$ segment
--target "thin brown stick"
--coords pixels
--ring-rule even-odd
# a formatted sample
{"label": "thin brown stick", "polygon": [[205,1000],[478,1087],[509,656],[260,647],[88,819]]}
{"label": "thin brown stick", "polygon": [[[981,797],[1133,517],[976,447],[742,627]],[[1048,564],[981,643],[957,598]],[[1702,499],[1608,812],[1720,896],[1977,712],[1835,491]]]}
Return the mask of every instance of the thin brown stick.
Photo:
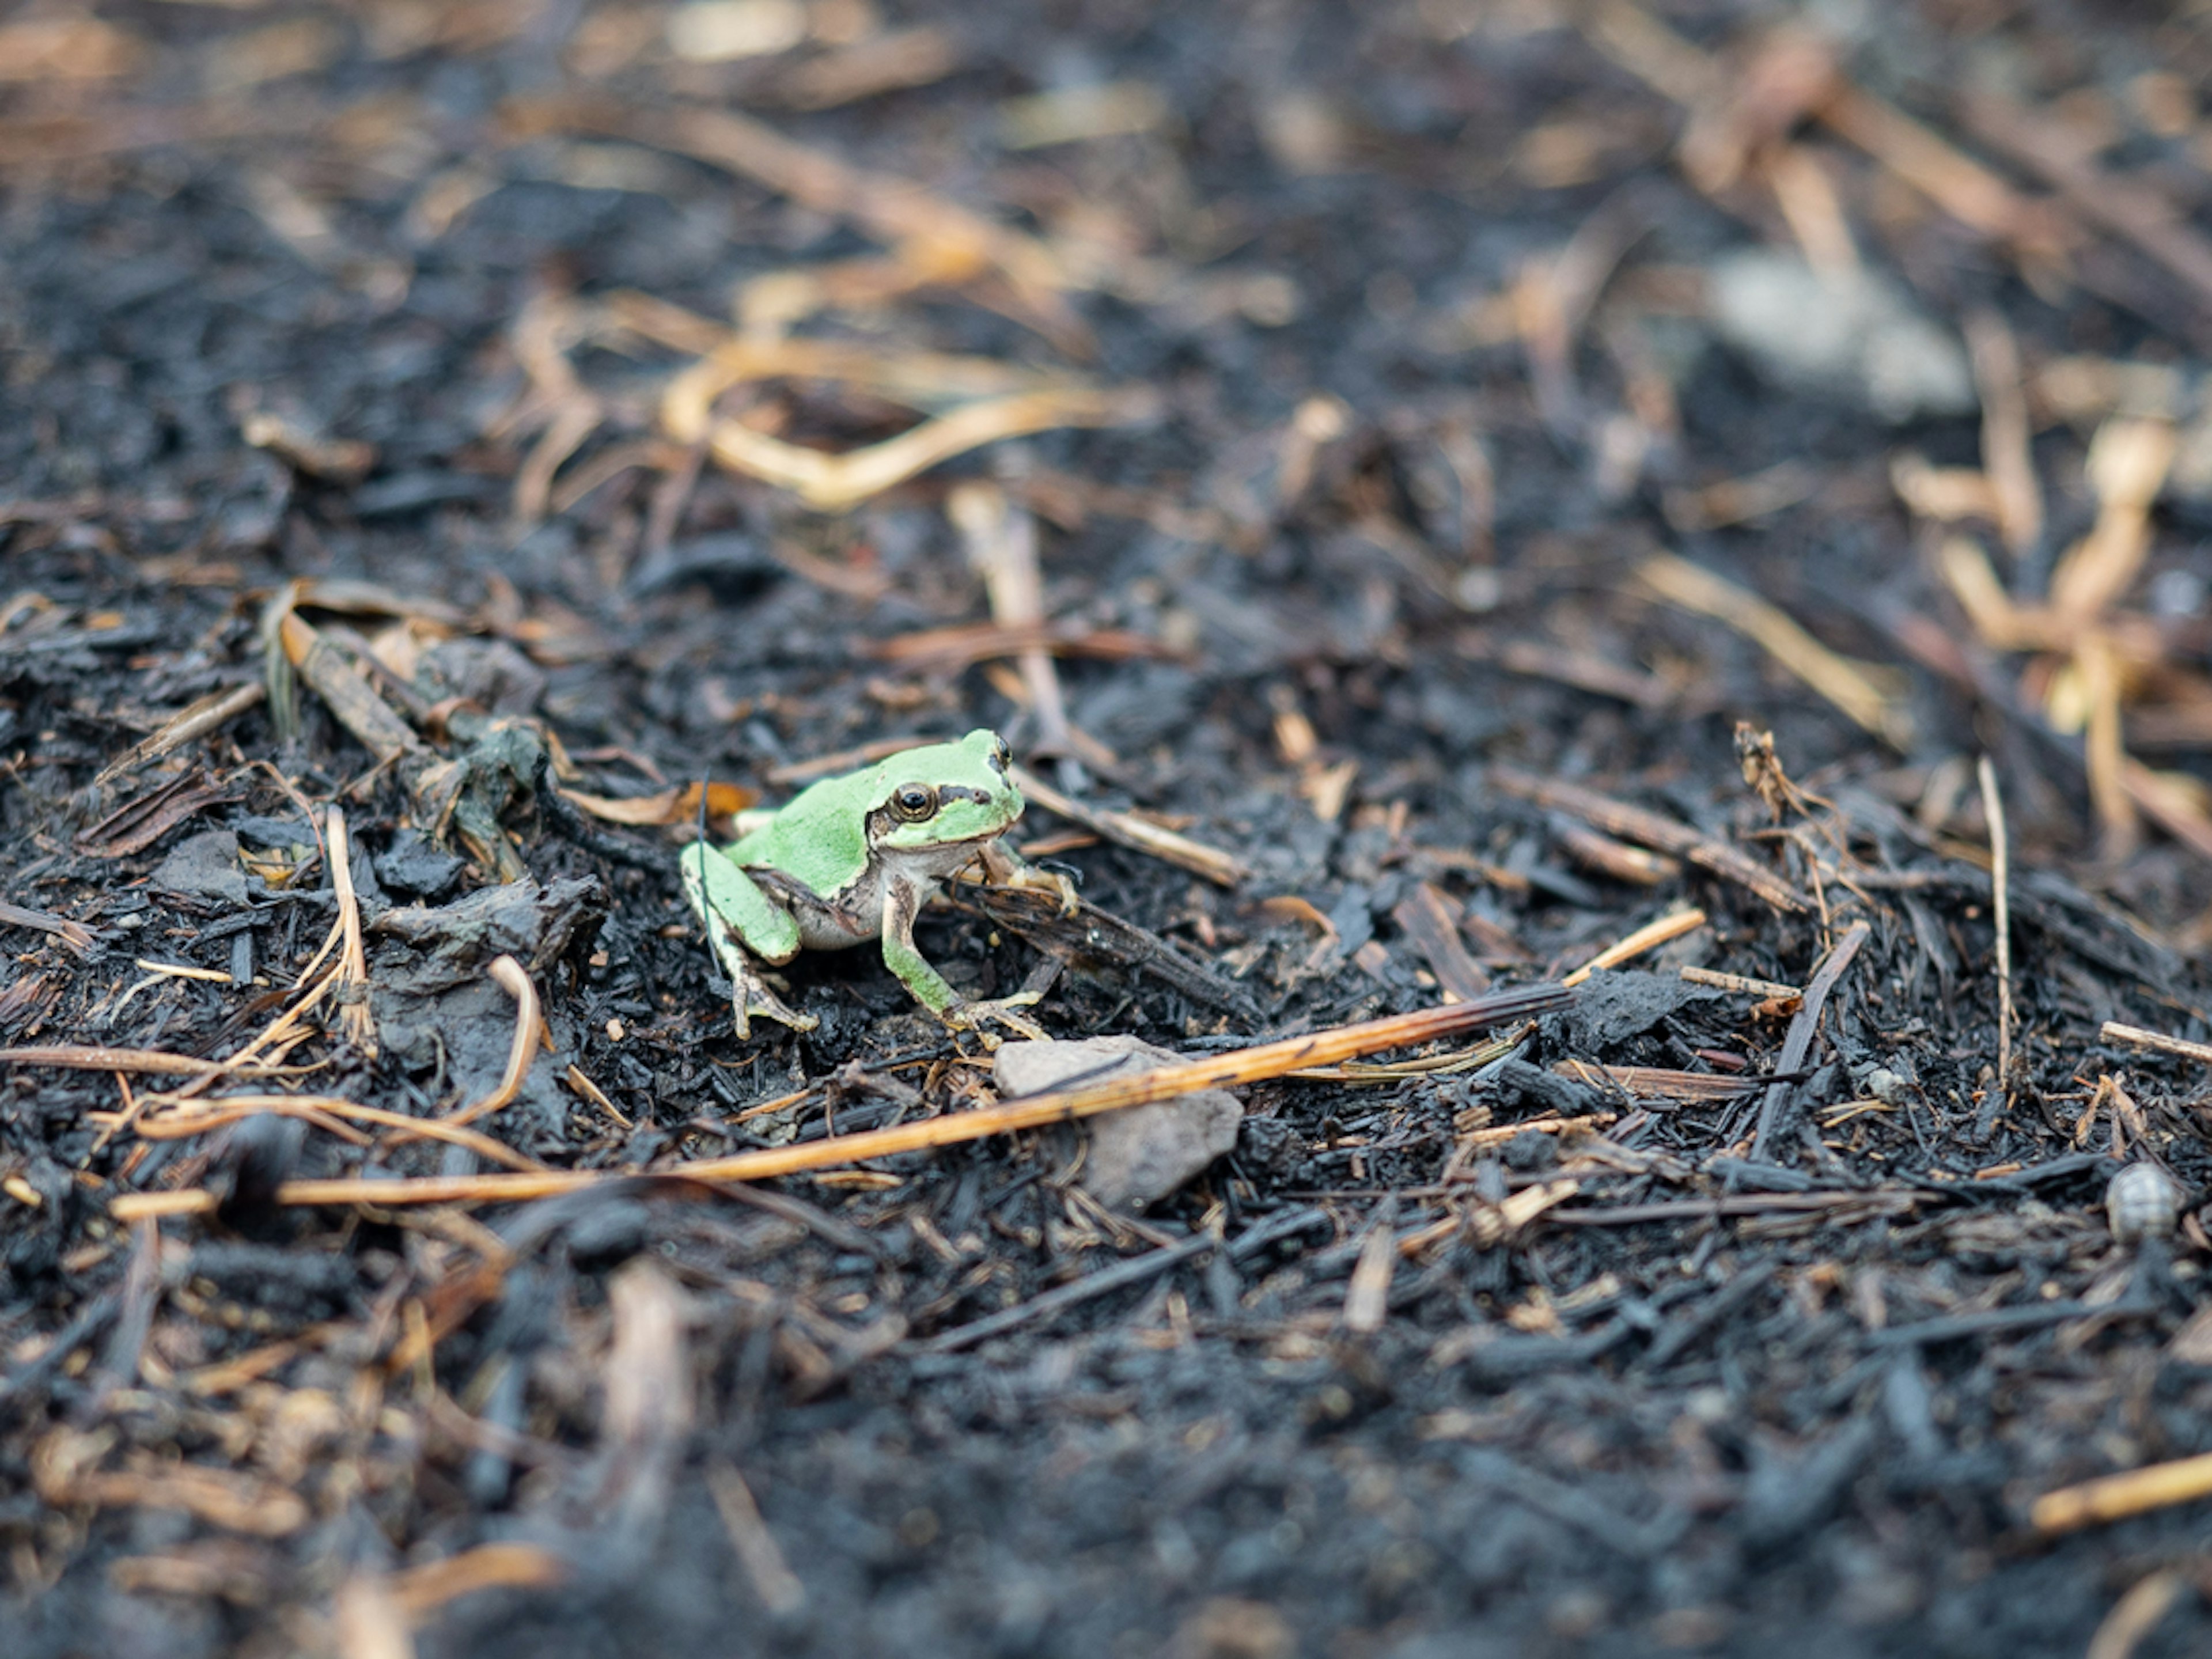
{"label": "thin brown stick", "polygon": [[2025,557],[2042,534],[2044,515],[2031,445],[2032,428],[2022,381],[2018,343],[2000,313],[1979,307],[1966,313],[1965,329],[1983,412],[1981,442],[1984,467],[1994,499],[2001,535],[2015,560]]}
{"label": "thin brown stick", "polygon": [[2106,1021],[2100,1028],[2100,1037],[2102,1042],[2124,1044],[2212,1065],[2212,1046],[2112,1021]]}
{"label": "thin brown stick", "polygon": [[420,1564],[393,1574],[387,1582],[392,1597],[409,1620],[420,1622],[447,1603],[460,1596],[490,1588],[542,1589],[559,1584],[568,1575],[569,1565],[557,1554],[538,1545],[507,1540],[477,1546],[451,1557]]}
{"label": "thin brown stick", "polygon": [[499,1085],[488,1094],[441,1120],[449,1126],[462,1126],[501,1109],[517,1096],[537,1052],[542,1022],[540,1000],[526,972],[512,956],[501,955],[490,964],[489,975],[513,997],[516,1004],[516,1017],[507,1060]]}
{"label": "thin brown stick", "polygon": [[1571,988],[1580,985],[1597,971],[1614,967],[1704,926],[1708,919],[1703,909],[1693,907],[1673,912],[1642,927],[1602,951],[1581,968],[1565,976],[1561,982]]}
{"label": "thin brown stick", "polygon": [[2144,1573],[2114,1603],[2093,1633],[2083,1659],[2132,1659],[2145,1639],[2164,1620],[2180,1595],[2191,1586],[2193,1575],[2179,1566],[2165,1566]]}
{"label": "thin brown stick", "polygon": [[1960,106],[1973,135],[2043,179],[2083,218],[2124,238],[2190,288],[2201,305],[2212,299],[2212,246],[2165,195],[2132,178],[2118,175],[2098,165],[2089,149],[2076,139],[2069,126],[1991,93],[1964,97]]}
{"label": "thin brown stick", "polygon": [[890,488],[954,457],[995,441],[1062,428],[1106,427],[1142,423],[1155,419],[1159,404],[1146,387],[1101,390],[1074,385],[965,404],[862,449],[833,454],[786,442],[728,418],[697,428],[683,422],[676,413],[664,414],[664,426],[678,442],[704,443],[714,458],[728,470],[788,489],[809,507],[824,513],[844,513]]}
{"label": "thin brown stick", "polygon": [[1681,608],[1713,617],[1754,641],[1782,667],[1856,723],[1903,753],[1911,750],[1915,733],[1911,709],[1902,696],[1902,681],[1884,665],[1857,661],[1827,648],[1773,603],[1686,560],[1670,554],[1657,554],[1644,559],[1636,570],[1637,578],[1656,596]]}
{"label": "thin brown stick", "polygon": [[[1036,522],[1025,505],[1016,506],[996,483],[972,482],[956,486],[947,498],[946,514],[965,541],[969,564],[983,577],[994,622],[1004,629],[1037,628],[1046,621]],[[1021,649],[1016,660],[1036,725],[1036,753],[1058,757],[1073,752],[1062,690],[1052,654],[1038,647]]]}
{"label": "thin brown stick", "polygon": [[1681,862],[1670,855],[1633,846],[1571,821],[1562,820],[1554,824],[1554,835],[1559,845],[1577,862],[1618,881],[1648,887],[1657,886],[1680,878]]}
{"label": "thin brown stick", "polygon": [[106,766],[94,779],[95,789],[198,737],[219,728],[231,719],[258,705],[266,696],[264,682],[257,680],[204,696],[167,720],[161,726]]}
{"label": "thin brown stick", "polygon": [[2081,1483],[2045,1494],[2033,1504],[2030,1518],[2034,1529],[2046,1536],[2212,1496],[2212,1453],[2146,1467]]}
{"label": "thin brown stick", "polygon": [[333,802],[326,811],[326,836],[332,880],[343,937],[338,974],[341,989],[349,989],[356,994],[343,1002],[340,1018],[349,1039],[367,1055],[374,1059],[378,1052],[375,1027],[367,994],[368,981],[359,902],[350,871],[349,836],[343,810]]}
{"label": "thin brown stick", "polygon": [[802,1582],[791,1571],[782,1550],[761,1515],[749,1487],[735,1466],[717,1455],[706,1467],[708,1484],[735,1553],[757,1597],[770,1613],[782,1619],[796,1613],[805,1604],[806,1594]]}
{"label": "thin brown stick", "polygon": [[854,645],[860,654],[915,672],[949,672],[1000,658],[1040,653],[1050,658],[1080,657],[1114,661],[1140,659],[1174,660],[1187,654],[1150,636],[1125,629],[1096,629],[1040,620],[1020,624],[994,622],[934,628]]}
{"label": "thin brown stick", "polygon": [[1711,873],[1740,884],[1779,910],[1799,915],[1813,908],[1809,900],[1735,847],[1662,814],[1623,802],[1584,787],[1494,764],[1486,775],[1492,785],[1504,792],[1571,815],[1623,839],[1675,854]]}
{"label": "thin brown stick", "polygon": [[1875,95],[1848,83],[1839,86],[1816,112],[1823,125],[1869,155],[1968,228],[1993,239],[2008,242],[2024,253],[2046,261],[2081,238],[2081,228],[2055,203],[2031,199],[1925,125]]}
{"label": "thin brown stick", "polygon": [[1790,1000],[1801,998],[1803,991],[1799,988],[1749,976],[1686,965],[1678,969],[1679,977],[1685,981],[1713,988],[1756,995],[1769,999]]}
{"label": "thin brown stick", "polygon": [[1978,777],[1987,822],[1992,860],[1992,884],[1999,1003],[1999,1035],[1996,1096],[2005,1110],[2011,1109],[2012,1052],[2014,1018],[2008,890],[2009,851],[2004,807],[1993,763],[1986,754],[1978,758]]}
{"label": "thin brown stick", "polygon": [[235,1067],[229,1062],[142,1049],[63,1045],[32,1046],[0,1048],[0,1063],[55,1066],[58,1068],[195,1077],[215,1073],[255,1077],[296,1073],[310,1068],[252,1066]]}
{"label": "thin brown stick", "polygon": [[1233,855],[1171,831],[1133,814],[1093,806],[1071,798],[1018,766],[1011,774],[1025,796],[1051,812],[1108,839],[1180,866],[1223,887],[1233,887],[1249,877],[1249,870]]}
{"label": "thin brown stick", "polygon": [[995,265],[1031,301],[1059,322],[1064,313],[1054,295],[1073,283],[1062,263],[1046,244],[957,204],[904,178],[863,169],[794,142],[762,124],[720,109],[694,108],[644,118],[617,114],[611,123],[616,133],[738,172],[817,210],[848,219],[891,245],[911,243],[946,249]]}
{"label": "thin brown stick", "polygon": [[1601,1086],[1615,1085],[1638,1101],[1671,1099],[1683,1101],[1729,1100],[1747,1094],[1759,1087],[1759,1079],[1646,1066],[1602,1065],[1572,1058],[1553,1067],[1562,1074]]}
{"label": "thin brown stick", "polygon": [[314,1121],[323,1117],[339,1118],[406,1130],[405,1139],[429,1138],[464,1147],[490,1161],[515,1170],[536,1171],[546,1166],[489,1137],[446,1121],[425,1121],[392,1110],[359,1104],[341,1097],[321,1096],[246,1095],[192,1100],[185,1106],[140,1118],[134,1127],[140,1136],[150,1139],[179,1139],[207,1133],[247,1116],[264,1115],[293,1116]]}
{"label": "thin brown stick", "polygon": [[[1573,999],[1565,986],[1540,984],[1483,998],[1298,1036],[974,1111],[924,1120],[888,1129],[640,1170],[579,1170],[396,1180],[333,1179],[287,1182],[276,1190],[279,1205],[368,1203],[386,1206],[432,1203],[514,1201],[547,1197],[611,1181],[648,1177],[720,1182],[758,1180],[988,1138],[1183,1096],[1200,1090],[1267,1080],[1306,1066],[1335,1064],[1387,1049],[1440,1041],[1565,1006]],[[120,1219],[199,1212],[214,1207],[214,1195],[201,1189],[118,1195],[110,1209]]]}

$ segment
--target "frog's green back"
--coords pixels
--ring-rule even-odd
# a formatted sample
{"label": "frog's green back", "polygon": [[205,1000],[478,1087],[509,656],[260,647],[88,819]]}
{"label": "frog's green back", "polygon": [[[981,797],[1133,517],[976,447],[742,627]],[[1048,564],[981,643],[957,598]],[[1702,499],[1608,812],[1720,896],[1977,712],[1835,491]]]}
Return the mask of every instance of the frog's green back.
{"label": "frog's green back", "polygon": [[819,896],[830,896],[860,875],[867,865],[866,817],[880,799],[871,793],[880,787],[879,766],[814,783],[776,811],[768,823],[726,848],[727,856],[740,866],[770,869],[794,878]]}

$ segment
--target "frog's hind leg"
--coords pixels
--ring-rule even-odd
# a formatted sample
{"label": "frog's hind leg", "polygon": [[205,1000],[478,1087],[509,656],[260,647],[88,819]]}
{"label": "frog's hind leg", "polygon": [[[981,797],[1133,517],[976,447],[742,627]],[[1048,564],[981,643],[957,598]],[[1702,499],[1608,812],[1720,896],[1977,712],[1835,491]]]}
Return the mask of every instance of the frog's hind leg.
{"label": "frog's hind leg", "polygon": [[799,925],[787,911],[772,902],[744,871],[708,844],[696,842],[680,855],[679,866],[687,897],[705,924],[710,944],[732,983],[735,1031],[740,1041],[749,1040],[750,1017],[760,1014],[799,1031],[816,1029],[819,1019],[791,1009],[764,981],[758,958],[777,964],[789,961],[799,949]]}

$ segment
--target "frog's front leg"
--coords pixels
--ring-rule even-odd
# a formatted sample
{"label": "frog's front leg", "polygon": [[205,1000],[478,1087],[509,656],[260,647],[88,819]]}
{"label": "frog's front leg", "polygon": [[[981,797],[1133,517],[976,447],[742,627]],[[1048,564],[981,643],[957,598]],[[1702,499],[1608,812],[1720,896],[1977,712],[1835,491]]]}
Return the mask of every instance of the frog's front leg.
{"label": "frog's front leg", "polygon": [[789,1008],[764,981],[756,958],[776,966],[791,960],[799,950],[799,929],[788,910],[775,903],[741,867],[707,842],[693,842],[678,858],[686,896],[705,925],[708,938],[724,969],[732,980],[735,1030],[740,1041],[750,1039],[750,1017],[757,1013],[802,1031],[816,1029],[819,1019]]}
{"label": "frog's front leg", "polygon": [[[1037,994],[1029,993],[995,1001],[964,1001],[939,972],[921,956],[912,937],[915,919],[931,889],[896,872],[886,871],[883,876],[881,939],[884,962],[915,996],[949,1027],[981,1031],[985,1019],[994,1019],[1032,1040],[1046,1037],[1044,1030],[1014,1010],[1037,1001]],[[986,1036],[987,1043],[995,1048],[998,1039]]]}

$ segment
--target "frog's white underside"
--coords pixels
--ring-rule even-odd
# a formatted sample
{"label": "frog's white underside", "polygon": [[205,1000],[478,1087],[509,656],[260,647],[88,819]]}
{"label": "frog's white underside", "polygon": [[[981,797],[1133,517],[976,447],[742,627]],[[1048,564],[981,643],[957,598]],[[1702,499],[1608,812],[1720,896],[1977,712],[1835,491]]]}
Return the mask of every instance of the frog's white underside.
{"label": "frog's white underside", "polygon": [[917,908],[940,890],[944,881],[976,859],[993,836],[918,849],[876,849],[872,855],[870,876],[836,900],[825,899],[773,869],[747,866],[747,872],[757,884],[785,903],[798,925],[802,950],[837,950],[880,939],[887,892],[902,883],[914,887]]}

